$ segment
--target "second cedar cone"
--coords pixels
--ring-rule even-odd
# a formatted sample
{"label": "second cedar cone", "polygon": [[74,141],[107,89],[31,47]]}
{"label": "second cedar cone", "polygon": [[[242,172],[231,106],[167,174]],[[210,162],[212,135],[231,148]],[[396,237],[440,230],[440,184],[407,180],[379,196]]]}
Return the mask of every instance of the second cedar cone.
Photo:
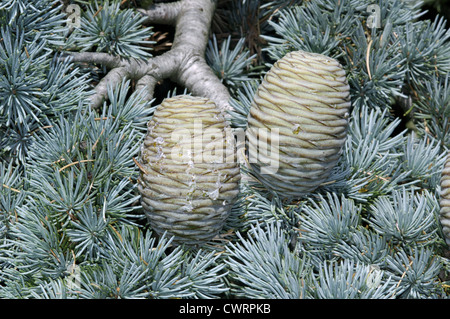
{"label": "second cedar cone", "polygon": [[157,108],[148,126],[148,131],[141,150],[141,173],[138,183],[138,188],[141,194],[141,202],[151,226],[159,235],[174,236],[173,244],[201,245],[216,236],[222,228],[239,193],[240,171],[236,158],[235,140],[230,128],[225,119],[214,103],[205,98],[183,95],[165,99]]}
{"label": "second cedar cone", "polygon": [[261,183],[281,197],[299,197],[313,191],[325,181],[338,160],[346,138],[350,103],[350,94],[345,72],[339,62],[324,55],[295,50],[276,62],[265,76],[256,93],[250,109],[246,133],[248,157],[252,172]]}
{"label": "second cedar cone", "polygon": [[440,203],[440,221],[442,228],[445,240],[448,245],[450,245],[450,151],[447,155],[446,161],[442,173],[441,180]]}

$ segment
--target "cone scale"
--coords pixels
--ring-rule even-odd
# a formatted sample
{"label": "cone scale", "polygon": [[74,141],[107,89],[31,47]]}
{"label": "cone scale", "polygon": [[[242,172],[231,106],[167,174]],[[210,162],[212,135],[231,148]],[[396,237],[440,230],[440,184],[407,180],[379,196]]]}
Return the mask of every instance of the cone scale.
{"label": "cone scale", "polygon": [[183,95],[165,99],[157,108],[152,119],[148,125],[148,131],[141,150],[141,173],[138,183],[138,188],[141,194],[141,203],[151,226],[159,235],[174,236],[173,244],[201,245],[216,236],[223,227],[239,192],[240,172],[239,165],[236,160],[236,153],[233,135],[223,115],[212,101],[208,99]]}
{"label": "cone scale", "polygon": [[345,72],[337,61],[327,56],[295,50],[276,62],[265,76],[256,93],[249,112],[246,132],[248,159],[254,176],[268,189],[274,191],[281,197],[300,197],[313,191],[326,181],[331,171],[337,162],[346,139],[350,101],[350,94]]}

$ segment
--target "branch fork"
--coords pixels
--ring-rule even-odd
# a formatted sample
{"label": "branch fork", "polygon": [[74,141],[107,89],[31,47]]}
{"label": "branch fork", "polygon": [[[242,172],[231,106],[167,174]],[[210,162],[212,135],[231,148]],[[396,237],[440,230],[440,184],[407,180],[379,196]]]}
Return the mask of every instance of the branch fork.
{"label": "branch fork", "polygon": [[95,88],[95,93],[89,98],[92,108],[99,108],[106,98],[108,86],[118,84],[125,78],[135,80],[137,90],[143,90],[145,96],[149,101],[153,98],[155,86],[160,80],[169,79],[185,87],[194,95],[209,98],[223,111],[232,109],[229,102],[230,95],[227,89],[207,64],[205,58],[205,52],[209,37],[210,27],[217,1],[209,0],[180,0],[176,2],[156,4],[147,9],[137,9],[141,14],[147,17],[145,22],[150,23],[174,25],[176,30],[173,44],[171,50],[160,55],[144,60],[131,58],[127,59],[106,53],[92,52],[84,52],[68,53],[73,62],[84,62],[100,64],[108,68],[109,72],[101,80]]}

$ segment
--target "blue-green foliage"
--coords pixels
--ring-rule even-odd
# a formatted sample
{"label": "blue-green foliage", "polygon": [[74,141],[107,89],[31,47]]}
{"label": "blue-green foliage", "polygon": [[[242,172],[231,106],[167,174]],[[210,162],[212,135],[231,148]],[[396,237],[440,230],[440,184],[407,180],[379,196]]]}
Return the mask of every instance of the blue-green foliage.
{"label": "blue-green foliage", "polygon": [[417,124],[418,128],[427,135],[435,139],[440,142],[441,146],[446,146],[450,145],[450,124],[449,120],[450,116],[450,87],[448,82],[449,78],[448,73],[444,76],[440,76],[433,75],[430,81],[425,82],[423,86],[418,89],[418,98],[414,105],[417,110],[415,116],[420,120]]}
{"label": "blue-green foliage", "polygon": [[256,55],[249,56],[249,51],[244,49],[244,38],[240,39],[232,50],[230,49],[231,41],[231,36],[224,41],[222,43],[220,50],[219,49],[216,37],[213,34],[213,39],[209,43],[206,53],[206,60],[218,77],[221,78],[223,83],[232,90],[235,90],[235,87],[240,87],[244,81],[250,81],[249,74],[248,74],[251,68],[251,63],[255,56]]}
{"label": "blue-green foliage", "polygon": [[63,39],[65,18],[60,9],[59,1],[52,1],[11,1],[4,3],[0,6],[0,30],[2,39],[0,45],[0,155],[7,158],[12,157],[19,162],[24,162],[30,146],[34,132],[43,126],[50,125],[51,119],[58,112],[74,110],[86,94],[87,78],[80,73],[77,68],[67,62],[60,61],[52,51]]}
{"label": "blue-green foliage", "polygon": [[235,282],[235,286],[231,288],[237,296],[248,298],[283,298],[287,299],[292,298],[297,299],[305,297],[310,270],[308,261],[300,258],[296,253],[289,250],[287,238],[279,224],[273,223],[264,230],[258,226],[251,229],[251,235],[247,238],[240,237],[239,243],[229,245],[228,251],[230,256],[226,261],[230,268],[230,276]]}
{"label": "blue-green foliage", "polygon": [[96,1],[88,5],[88,10],[81,15],[80,22],[80,26],[74,29],[66,43],[67,49],[74,50],[97,52],[105,52],[126,57],[141,58],[143,59],[151,56],[150,52],[152,41],[148,40],[151,35],[151,28],[143,28],[142,25],[144,18],[132,10],[120,10],[120,1],[104,1],[98,2]]}

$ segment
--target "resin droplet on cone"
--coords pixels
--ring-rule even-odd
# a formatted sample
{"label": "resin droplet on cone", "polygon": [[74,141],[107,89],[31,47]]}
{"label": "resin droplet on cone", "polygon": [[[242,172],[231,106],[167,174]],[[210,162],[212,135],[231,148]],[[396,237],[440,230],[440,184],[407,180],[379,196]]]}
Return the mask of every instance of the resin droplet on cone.
{"label": "resin droplet on cone", "polygon": [[450,245],[450,153],[448,153],[446,161],[442,172],[441,181],[440,206],[440,221],[443,229],[443,233],[447,244]]}
{"label": "resin droplet on cone", "polygon": [[350,103],[350,94],[345,72],[337,61],[326,56],[302,51],[295,51],[278,60],[265,76],[254,97],[248,118],[248,125],[246,130],[248,158],[252,171],[256,178],[269,189],[274,191],[282,197],[298,197],[312,192],[326,180],[332,169],[336,165],[346,138]]}
{"label": "resin droplet on cone", "polygon": [[161,236],[166,231],[168,237],[175,236],[173,243],[178,244],[199,245],[215,237],[222,228],[239,193],[240,169],[237,162],[234,137],[223,115],[213,102],[204,98],[183,95],[165,99],[157,108],[152,119],[148,125],[148,131],[143,144],[141,154],[141,175],[138,182],[138,188],[141,194],[141,202],[152,228]]}

